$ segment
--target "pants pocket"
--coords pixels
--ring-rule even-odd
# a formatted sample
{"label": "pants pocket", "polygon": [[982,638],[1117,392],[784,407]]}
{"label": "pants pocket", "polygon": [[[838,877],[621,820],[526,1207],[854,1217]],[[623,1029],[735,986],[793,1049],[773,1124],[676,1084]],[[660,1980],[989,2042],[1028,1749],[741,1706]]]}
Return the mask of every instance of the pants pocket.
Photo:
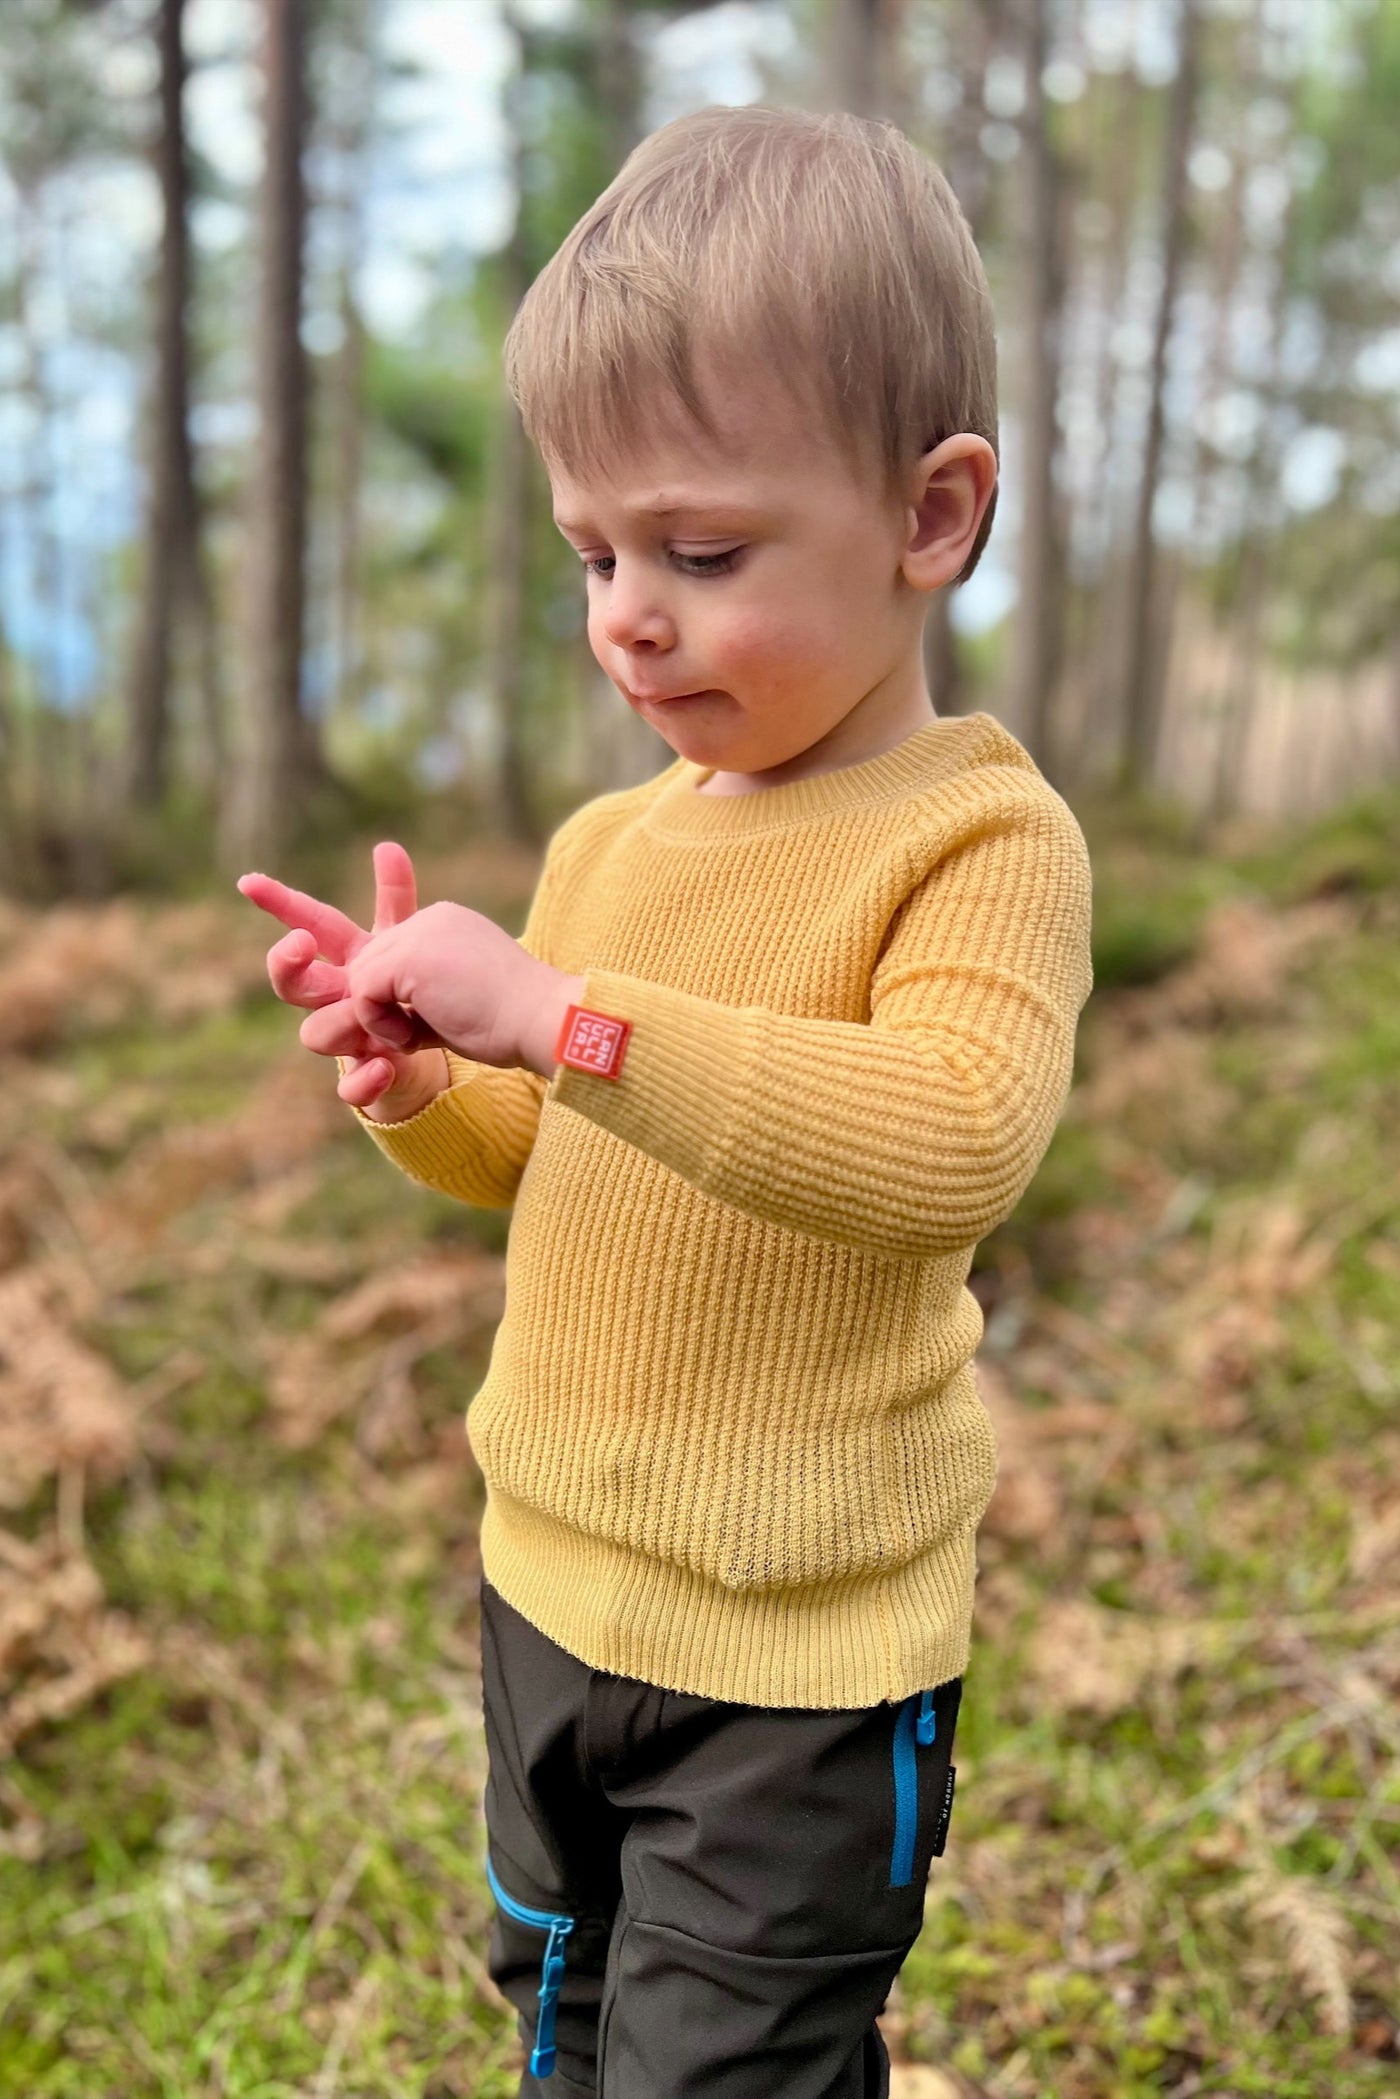
{"label": "pants pocket", "polygon": [[494,1899],[505,1913],[520,1924],[543,1931],[547,1934],[543,1950],[536,2034],[529,2065],[531,2075],[542,2078],[550,2075],[555,2067],[555,2011],[565,1967],[565,1941],[576,1925],[573,1916],[537,1909],[515,1901],[501,1885],[488,1850],[485,1869]]}

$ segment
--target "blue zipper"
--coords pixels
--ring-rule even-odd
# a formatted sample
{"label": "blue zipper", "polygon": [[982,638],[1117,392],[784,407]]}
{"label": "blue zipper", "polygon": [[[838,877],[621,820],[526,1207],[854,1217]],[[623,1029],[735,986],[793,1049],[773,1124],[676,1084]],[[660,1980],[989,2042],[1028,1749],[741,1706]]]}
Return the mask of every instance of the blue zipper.
{"label": "blue zipper", "polygon": [[895,1826],[889,1886],[896,1887],[908,1886],[912,1880],[918,1809],[916,1745],[927,1746],[936,1739],[936,1720],[932,1690],[924,1690],[903,1700],[896,1717],[893,1739],[893,1765],[895,1800]]}
{"label": "blue zipper", "polygon": [[565,1965],[564,1942],[576,1923],[571,1916],[534,1909],[521,1904],[508,1895],[497,1877],[488,1851],[486,1858],[486,1872],[493,1895],[502,1909],[517,1921],[548,1932],[542,1963],[542,1978],[538,1996],[540,2004],[535,2043],[528,2068],[535,2077],[548,2077],[555,2068],[556,2050],[554,2040],[555,2010]]}

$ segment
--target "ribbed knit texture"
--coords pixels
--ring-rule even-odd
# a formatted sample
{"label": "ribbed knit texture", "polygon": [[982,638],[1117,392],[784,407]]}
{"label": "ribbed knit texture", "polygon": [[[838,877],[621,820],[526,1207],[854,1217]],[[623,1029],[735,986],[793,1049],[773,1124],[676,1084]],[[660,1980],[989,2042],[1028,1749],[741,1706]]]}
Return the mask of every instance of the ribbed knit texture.
{"label": "ribbed knit texture", "polygon": [[995,1481],[995,1443],[971,1362],[984,1324],[966,1280],[976,1242],[1014,1210],[1045,1152],[1070,1087],[1077,1017],[1090,991],[1091,868],[1080,825],[1021,745],[989,714],[932,721],[880,758],[746,795],[698,795],[707,770],[681,758],[644,785],[591,800],[555,831],[521,941],[531,953],[586,981],[581,1004],[634,1023],[621,1076],[497,1069],[447,1053],[457,1081],[417,1116],[389,1126],[358,1117],[383,1152],[412,1177],[478,1206],[513,1207],[503,1318],[467,1426],[489,1490],[481,1540],[485,1576],[524,1617],[590,1666],[709,1697],[774,1706],[858,1708],[939,1684],[967,1666],[977,1526]]}

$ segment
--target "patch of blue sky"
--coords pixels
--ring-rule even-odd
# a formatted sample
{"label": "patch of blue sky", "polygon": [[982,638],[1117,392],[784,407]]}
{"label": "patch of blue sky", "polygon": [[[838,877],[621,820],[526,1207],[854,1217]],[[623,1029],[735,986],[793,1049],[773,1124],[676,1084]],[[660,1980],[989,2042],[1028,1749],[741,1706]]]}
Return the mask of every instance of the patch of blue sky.
{"label": "patch of blue sky", "polygon": [[366,199],[367,255],[359,286],[368,324],[381,336],[402,341],[411,338],[434,292],[443,260],[492,251],[508,234],[513,204],[506,167],[507,145],[500,90],[514,62],[513,42],[488,0],[407,0],[387,18],[383,57],[400,71],[383,90]]}

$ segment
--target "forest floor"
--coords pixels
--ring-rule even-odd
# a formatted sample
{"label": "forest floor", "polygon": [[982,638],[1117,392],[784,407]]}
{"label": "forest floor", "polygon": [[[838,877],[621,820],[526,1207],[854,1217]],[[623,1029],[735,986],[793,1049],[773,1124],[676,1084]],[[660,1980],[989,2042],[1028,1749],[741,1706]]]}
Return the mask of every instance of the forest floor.
{"label": "forest floor", "polygon": [[[398,1176],[355,1125],[265,978],[272,924],[230,896],[31,911],[0,905],[0,2095],[27,2099],[509,2099],[521,2065],[513,2014],[489,1982],[476,1603],[482,1484],[461,1419],[502,1310],[506,1214],[468,1209]],[[1001,1481],[982,1536],[977,1629],[959,1731],[957,1814],[929,1883],[925,1927],[883,2014],[899,2099],[985,2092],[1003,2099],[1370,2099],[1400,2091],[1400,1091],[1400,796],[1390,792],[1288,835],[1236,834],[1204,856],[1168,820],[1081,810],[1096,868],[1095,971],[1071,1101],[1029,1196],[978,1252],[972,1280],[987,1317],[978,1373],[1003,1446]],[[536,868],[526,854],[483,845],[419,860],[422,897],[453,894],[519,930]],[[368,842],[336,899],[366,916]]]}

